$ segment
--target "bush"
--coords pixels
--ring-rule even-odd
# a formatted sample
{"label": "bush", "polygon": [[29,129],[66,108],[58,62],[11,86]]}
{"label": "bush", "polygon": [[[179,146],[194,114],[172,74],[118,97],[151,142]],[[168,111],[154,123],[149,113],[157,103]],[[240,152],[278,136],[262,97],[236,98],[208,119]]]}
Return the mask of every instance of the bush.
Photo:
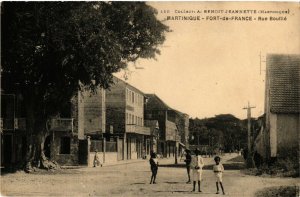
{"label": "bush", "polygon": [[264,188],[263,190],[256,192],[255,196],[258,197],[274,197],[272,196],[281,197],[294,197],[299,195],[299,188],[296,186],[282,186],[278,187],[274,187]]}

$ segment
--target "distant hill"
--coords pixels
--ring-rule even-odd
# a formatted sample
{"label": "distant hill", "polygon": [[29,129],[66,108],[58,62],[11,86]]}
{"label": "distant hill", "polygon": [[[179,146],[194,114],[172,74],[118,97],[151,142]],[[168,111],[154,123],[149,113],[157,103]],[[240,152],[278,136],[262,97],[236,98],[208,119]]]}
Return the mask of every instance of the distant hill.
{"label": "distant hill", "polygon": [[200,119],[196,118],[194,119],[190,118],[190,127],[189,127],[191,139],[189,144],[200,145],[208,145],[214,148],[219,148],[224,150],[227,152],[246,147],[247,143],[247,120],[241,120],[237,118],[231,114],[221,114],[214,117]]}

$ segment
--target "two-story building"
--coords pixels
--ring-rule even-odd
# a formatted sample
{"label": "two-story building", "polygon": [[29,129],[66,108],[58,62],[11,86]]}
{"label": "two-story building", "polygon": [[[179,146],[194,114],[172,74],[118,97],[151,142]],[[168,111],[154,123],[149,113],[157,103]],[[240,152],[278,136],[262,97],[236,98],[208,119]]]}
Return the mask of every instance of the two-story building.
{"label": "two-story building", "polygon": [[176,120],[176,114],[172,108],[171,108],[156,95],[154,94],[146,94],[147,100],[145,104],[145,118],[148,120],[157,120],[159,125],[157,153],[161,154],[165,157],[171,157],[175,156],[176,150],[178,147],[179,142],[181,142],[181,136],[179,132],[179,129],[175,122]]}
{"label": "two-story building", "polygon": [[122,145],[118,147],[123,149],[123,154],[121,159],[135,159],[144,157],[150,153],[150,128],[144,126],[144,102],[145,98],[143,92],[122,80],[116,77],[113,78],[114,83],[106,93],[106,135],[108,138],[117,137],[123,140]]}
{"label": "two-story building", "polygon": [[45,155],[63,165],[70,165],[87,164],[89,149],[88,151],[89,145],[87,141],[87,137],[94,139],[99,139],[103,138],[103,133],[105,133],[105,113],[106,115],[105,106],[105,90],[99,88],[92,92],[88,90],[80,91],[74,96],[66,107],[62,109],[59,117],[51,119],[50,135],[46,138],[45,147],[50,147],[49,154],[47,150]]}

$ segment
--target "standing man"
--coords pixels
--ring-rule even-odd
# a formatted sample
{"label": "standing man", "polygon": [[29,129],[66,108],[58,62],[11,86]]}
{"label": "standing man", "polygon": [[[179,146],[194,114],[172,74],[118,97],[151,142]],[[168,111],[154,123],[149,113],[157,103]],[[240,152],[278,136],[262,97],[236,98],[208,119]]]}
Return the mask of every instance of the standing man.
{"label": "standing man", "polygon": [[200,153],[198,149],[196,147],[195,154],[197,156],[193,156],[192,159],[191,165],[193,176],[193,188],[192,192],[195,192],[196,182],[197,180],[198,184],[198,192],[202,192],[201,190],[200,183],[202,179],[202,169],[204,165],[203,158],[199,155]]}
{"label": "standing man", "polygon": [[187,149],[185,150],[186,154],[186,159],[184,160],[186,164],[187,173],[188,175],[188,179],[187,184],[191,182],[190,177],[190,166],[192,158],[191,159],[191,154],[189,149]]}

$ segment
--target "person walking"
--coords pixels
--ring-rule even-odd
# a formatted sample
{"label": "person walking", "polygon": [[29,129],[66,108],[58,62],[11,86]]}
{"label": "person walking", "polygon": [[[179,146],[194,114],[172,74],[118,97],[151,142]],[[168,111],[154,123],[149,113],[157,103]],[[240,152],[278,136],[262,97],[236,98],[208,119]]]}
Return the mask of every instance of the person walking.
{"label": "person walking", "polygon": [[102,165],[99,158],[98,152],[99,151],[95,150],[94,160],[93,163],[93,167],[99,166],[99,164],[102,168]]}
{"label": "person walking", "polygon": [[192,157],[191,167],[192,171],[193,179],[193,188],[192,192],[195,192],[196,182],[198,182],[198,192],[202,192],[200,185],[201,187],[202,173],[202,169],[204,166],[203,158],[199,155],[200,153],[200,151],[196,148],[195,152],[195,156]]}
{"label": "person walking", "polygon": [[191,168],[190,166],[192,158],[191,157],[191,153],[189,149],[187,149],[185,150],[186,154],[186,159],[184,160],[186,164],[187,173],[188,177],[188,181],[185,183],[188,183],[186,184],[191,183],[190,174],[190,168]]}
{"label": "person walking", "polygon": [[158,160],[156,154],[157,153],[152,152],[151,155],[150,161],[149,159],[152,174],[151,177],[150,184],[156,184],[156,182],[155,182],[158,169]]}

